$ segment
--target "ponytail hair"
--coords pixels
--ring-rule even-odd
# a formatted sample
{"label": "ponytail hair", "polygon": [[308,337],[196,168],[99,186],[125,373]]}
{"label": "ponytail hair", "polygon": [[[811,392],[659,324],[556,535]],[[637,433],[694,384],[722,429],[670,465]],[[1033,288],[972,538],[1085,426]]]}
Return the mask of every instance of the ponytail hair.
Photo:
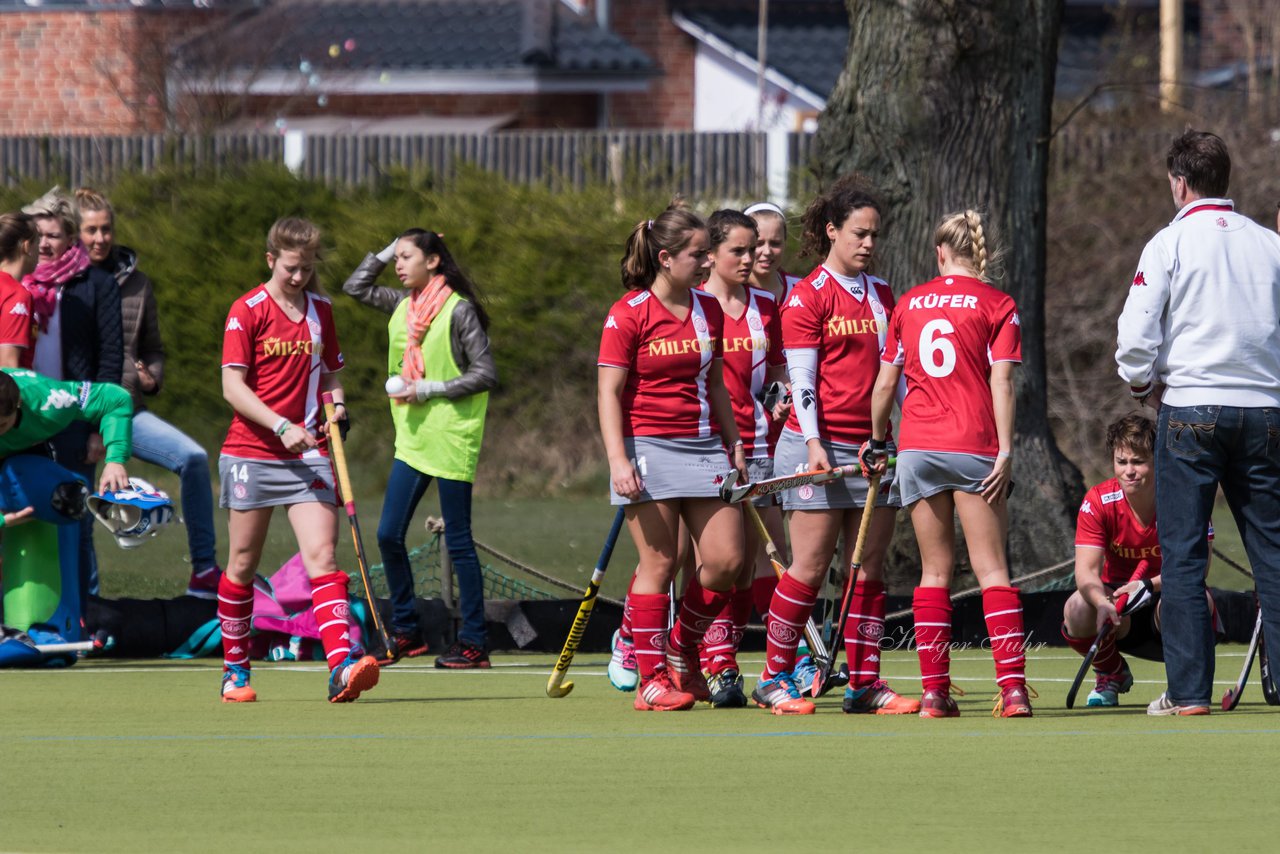
{"label": "ponytail hair", "polygon": [[625,252],[620,264],[622,284],[629,290],[645,290],[651,288],[660,270],[659,253],[664,250],[673,255],[683,250],[690,242],[695,232],[706,228],[704,221],[687,207],[681,198],[677,197],[657,218],[637,223],[626,241]]}
{"label": "ponytail hair", "polygon": [[446,282],[451,289],[471,302],[483,329],[488,331],[490,319],[480,300],[480,295],[476,287],[463,272],[449,251],[440,234],[421,228],[410,228],[401,234],[399,239],[408,239],[427,256],[436,255],[440,262],[437,272],[444,277]]}
{"label": "ponytail hair", "polygon": [[74,197],[77,209],[80,215],[86,212],[106,212],[114,225],[114,211],[108,199],[98,191],[89,187],[82,187],[75,190]]}
{"label": "ponytail hair", "polygon": [[802,255],[820,260],[824,259],[830,252],[833,243],[826,233],[827,224],[840,228],[855,210],[871,207],[883,218],[883,207],[870,179],[860,173],[851,173],[840,178],[809,204],[802,217]]}
{"label": "ponytail hair", "polygon": [[981,214],[972,208],[966,210],[945,215],[936,228],[934,238],[935,245],[945,245],[949,247],[954,257],[971,268],[977,278],[989,283],[988,269],[993,267],[999,254],[988,247],[988,239]]}
{"label": "ponytail hair", "polygon": [[36,227],[34,218],[28,214],[20,212],[9,212],[0,215],[0,261],[13,261],[22,253],[22,246],[24,242],[38,241],[38,231]]}

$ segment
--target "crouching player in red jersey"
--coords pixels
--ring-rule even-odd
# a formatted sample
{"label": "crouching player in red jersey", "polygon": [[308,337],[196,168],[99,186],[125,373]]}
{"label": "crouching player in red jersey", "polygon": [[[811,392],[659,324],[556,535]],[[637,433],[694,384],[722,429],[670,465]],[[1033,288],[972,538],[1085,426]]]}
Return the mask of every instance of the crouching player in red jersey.
{"label": "crouching player in red jersey", "polygon": [[[638,223],[628,239],[620,271],[629,293],[611,307],[602,332],[598,364],[598,405],[602,437],[609,460],[612,504],[625,506],[627,525],[639,553],[639,565],[628,597],[632,632],[640,682],[635,704],[636,710],[685,710],[711,695],[700,669],[698,646],[715,618],[727,604],[744,559],[742,512],[721,502],[717,493],[730,463],[724,448],[732,448],[733,467],[746,478],[745,456],[722,375],[723,314],[715,297],[696,288],[708,263],[708,235],[701,218],[674,204],[654,220]],[[669,586],[677,570],[681,518],[687,525],[702,564],[689,580],[676,621],[668,633]]]}
{"label": "crouching player in red jersey", "polygon": [[1013,368],[1021,361],[1020,325],[1014,300],[986,283],[988,251],[981,217],[973,210],[947,215],[936,228],[934,240],[940,276],[910,290],[897,302],[872,399],[872,438],[861,457],[865,469],[884,471],[886,464],[886,431],[900,377],[905,373],[908,388],[902,403],[895,485],[904,507],[908,507],[921,554],[922,579],[913,596],[915,634],[924,690],[920,712],[921,717],[958,717],[959,709],[950,695],[951,585],[954,566],[954,515],[959,515],[974,572],[982,589],[983,606],[1000,692],[994,711],[1004,717],[1028,717],[1032,712],[1025,681],[1024,631],[1019,591],[1010,584],[1005,548],[1014,418]]}
{"label": "crouching player in red jersey", "polygon": [[[894,300],[889,284],[867,273],[880,230],[881,206],[861,175],[843,177],[809,205],[804,216],[805,254],[824,259],[821,265],[792,289],[782,308],[783,341],[793,396],[793,408],[774,453],[777,474],[855,464],[860,446],[872,436],[868,405]],[[883,562],[895,526],[887,476],[879,495],[868,495],[866,482],[849,476],[822,487],[805,486],[783,493],[783,506],[789,515],[793,561],[774,591],[767,617],[766,664],[751,699],[774,714],[812,714],[816,706],[800,694],[807,689],[795,658],[802,631],[816,601],[841,533],[844,537],[842,564],[849,567],[862,515],[860,508],[872,502],[876,508],[864,547],[862,569],[851,597],[844,639],[849,667],[849,684],[841,707],[847,713],[908,714],[919,710],[916,701],[899,696],[880,677],[880,649],[885,613]]]}
{"label": "crouching player in red jersey", "polygon": [[[1119,705],[1118,694],[1129,692],[1134,680],[1122,652],[1150,660],[1163,661],[1159,606],[1161,557],[1157,534],[1153,453],[1156,430],[1154,422],[1135,412],[1108,426],[1106,442],[1116,476],[1092,487],[1083,500],[1078,515],[1075,548],[1075,577],[1077,589],[1064,605],[1063,638],[1079,654],[1086,655],[1099,631],[1108,623],[1116,627],[1100,644],[1094,658],[1095,684],[1087,699],[1087,706],[1106,707]],[[1124,613],[1117,613],[1117,601],[1125,596]],[[1206,536],[1211,543],[1214,533],[1211,522]],[[1219,625],[1215,608],[1214,625]]]}
{"label": "crouching player in red jersey", "polygon": [[266,258],[271,278],[235,301],[229,312],[224,333],[222,368],[223,395],[235,412],[219,457],[222,506],[229,508],[230,557],[218,588],[218,613],[224,642],[223,702],[254,702],[247,643],[253,608],[253,582],[274,508],[284,505],[312,586],[313,607],[330,671],[329,701],[349,702],[378,683],[377,661],[352,645],[349,632],[348,576],[337,568],[338,509],[332,470],[328,461],[321,393],[332,392],[342,420],[347,416],[337,372],[343,365],[329,300],[320,293],[314,266],[321,240],[318,228],[306,220],[288,218],[277,221],[268,233]]}
{"label": "crouching player in red jersey", "polygon": [[[747,285],[753,268],[757,240],[756,223],[749,216],[734,210],[719,210],[708,219],[711,271],[703,290],[716,298],[724,314],[723,374],[752,482],[773,477],[772,442],[772,412],[765,409],[760,398],[766,385],[784,379],[785,367],[777,306],[771,293]],[[731,598],[708,631],[701,650],[702,667],[708,681],[712,706],[738,708],[747,704],[736,656],[753,604],[753,580],[758,575],[775,576],[755,526],[747,522],[745,526],[745,559]],[[772,538],[785,544],[780,509],[769,496],[756,502],[756,511],[774,531]]]}

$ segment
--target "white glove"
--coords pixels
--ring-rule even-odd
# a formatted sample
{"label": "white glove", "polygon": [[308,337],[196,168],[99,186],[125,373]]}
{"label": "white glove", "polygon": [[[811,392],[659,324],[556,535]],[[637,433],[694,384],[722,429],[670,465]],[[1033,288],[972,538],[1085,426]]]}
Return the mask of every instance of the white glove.
{"label": "white glove", "polygon": [[437,381],[419,380],[415,382],[415,396],[418,403],[424,402],[430,398],[435,397],[443,396],[445,389],[445,383]]}
{"label": "white glove", "polygon": [[395,249],[398,243],[398,237],[381,251],[377,253],[375,257],[384,264],[388,264],[394,259]]}

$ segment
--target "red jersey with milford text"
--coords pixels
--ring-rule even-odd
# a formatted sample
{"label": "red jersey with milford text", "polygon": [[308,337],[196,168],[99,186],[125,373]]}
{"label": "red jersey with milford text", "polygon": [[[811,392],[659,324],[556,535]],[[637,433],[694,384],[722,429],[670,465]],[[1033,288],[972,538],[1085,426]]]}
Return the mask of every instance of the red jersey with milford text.
{"label": "red jersey with milford text", "polygon": [[296,323],[290,320],[272,298],[264,285],[258,287],[236,300],[229,312],[224,332],[222,367],[237,366],[247,368],[246,382],[260,400],[276,414],[306,428],[320,439],[320,448],[299,455],[288,452],[269,427],[262,427],[235,414],[221,450],[226,455],[256,459],[292,460],[326,453],[324,437],[317,432],[324,416],[321,401],[321,374],[337,372],[343,365],[329,299],[308,293],[305,315]]}
{"label": "red jersey with milford text", "polygon": [[[1154,577],[1160,573],[1162,561],[1155,518],[1149,526],[1144,526],[1133,512],[1117,478],[1112,478],[1092,487],[1086,495],[1078,512],[1075,545],[1079,547],[1098,548],[1104,550],[1104,564],[1100,580],[1107,585],[1119,586],[1129,582],[1141,561],[1148,561],[1150,569],[1146,577]],[[1214,533],[1211,521],[1207,533],[1208,541],[1212,542]]]}
{"label": "red jersey with milford text", "polygon": [[682,320],[676,317],[648,290],[630,292],[611,307],[601,337],[598,365],[624,369],[628,372],[622,396],[624,436],[652,436],[674,438],[703,438],[719,434],[719,427],[711,411],[707,394],[707,382],[712,360],[721,358],[724,315],[715,296],[692,289],[689,314]]}
{"label": "red jersey with milford text", "polygon": [[747,309],[737,320],[725,314],[723,338],[724,381],[730,397],[737,426],[748,458],[771,457],[778,430],[772,429],[774,423],[758,398],[765,385],[767,369],[785,364],[781,343],[781,330],[778,309],[773,295],[765,290],[747,287]]}
{"label": "red jersey with milford text", "polygon": [[32,299],[30,293],[16,280],[8,274],[0,271],[0,346],[12,346],[22,348],[19,354],[19,367],[31,368],[34,355],[34,326],[32,322]]}
{"label": "red jersey with milford text", "polygon": [[923,450],[996,456],[999,449],[990,385],[991,366],[998,361],[1021,362],[1020,323],[1014,301],[1008,295],[976,279],[951,275],[937,278],[913,288],[899,300],[882,357],[884,361],[903,367],[907,386],[899,429],[898,450]]}
{"label": "red jersey with milford text", "polygon": [[[822,438],[846,444],[859,444],[871,437],[871,394],[879,369],[879,358],[889,320],[894,310],[894,299],[889,285],[881,279],[863,274],[859,275],[852,286],[845,286],[824,267],[820,266],[791,290],[782,307],[783,349],[816,349],[818,353],[816,385],[818,427]],[[802,433],[794,407],[787,423],[787,429]]]}

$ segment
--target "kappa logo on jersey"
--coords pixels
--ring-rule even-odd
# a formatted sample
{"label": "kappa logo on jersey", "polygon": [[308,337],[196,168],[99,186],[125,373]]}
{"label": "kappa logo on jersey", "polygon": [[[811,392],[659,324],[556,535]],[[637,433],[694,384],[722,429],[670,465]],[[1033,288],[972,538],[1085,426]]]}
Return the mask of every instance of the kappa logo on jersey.
{"label": "kappa logo on jersey", "polygon": [[618,329],[619,327],[614,315],[610,314],[607,318],[604,327],[606,329]]}
{"label": "kappa logo on jersey", "polygon": [[1010,321],[1010,325],[1020,326],[1020,320],[1019,316],[1016,311],[1011,317]]}
{"label": "kappa logo on jersey", "polygon": [[24,316],[29,316],[30,313],[25,303],[19,302],[14,304],[9,313],[13,315]]}
{"label": "kappa logo on jersey", "polygon": [[225,328],[225,331],[243,331],[243,327],[238,318],[232,317],[228,322]]}
{"label": "kappa logo on jersey", "polygon": [[1142,271],[1138,271],[1133,280],[1132,285],[1134,287],[1142,286],[1146,286],[1146,282]]}
{"label": "kappa logo on jersey", "polygon": [[62,389],[52,389],[46,399],[40,407],[40,411],[58,410],[70,408],[76,405],[78,401],[76,396]]}
{"label": "kappa logo on jersey", "polygon": [[1090,500],[1086,500],[1081,504],[1080,512],[1089,515],[1094,515],[1094,512]]}
{"label": "kappa logo on jersey", "polygon": [[1124,494],[1122,490],[1119,490],[1108,493],[1101,494],[1101,500],[1104,505],[1116,502],[1124,498]]}
{"label": "kappa logo on jersey", "polygon": [[787,304],[787,307],[803,307],[803,303],[801,299],[799,294],[793,294]]}

